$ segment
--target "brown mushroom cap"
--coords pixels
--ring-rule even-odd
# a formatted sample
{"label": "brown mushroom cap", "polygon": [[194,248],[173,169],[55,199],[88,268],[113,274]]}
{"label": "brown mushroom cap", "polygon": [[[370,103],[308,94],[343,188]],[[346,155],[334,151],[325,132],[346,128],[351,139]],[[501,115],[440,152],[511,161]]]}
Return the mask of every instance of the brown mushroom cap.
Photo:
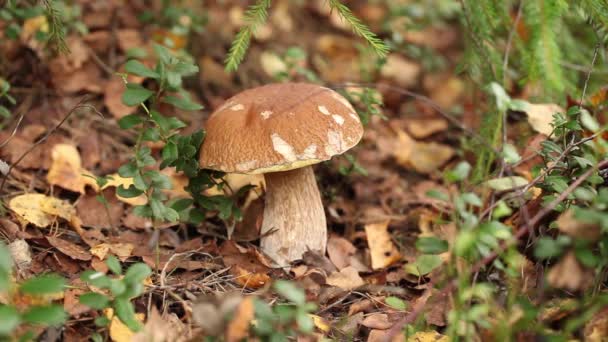
{"label": "brown mushroom cap", "polygon": [[350,103],[338,93],[328,88],[306,83],[282,83],[263,86],[244,91],[229,99],[211,115],[206,125],[207,135],[202,147],[200,158],[201,167],[232,173],[241,173],[256,174],[290,170],[328,160],[335,155],[341,154],[356,145],[362,137],[363,128],[356,112]]}

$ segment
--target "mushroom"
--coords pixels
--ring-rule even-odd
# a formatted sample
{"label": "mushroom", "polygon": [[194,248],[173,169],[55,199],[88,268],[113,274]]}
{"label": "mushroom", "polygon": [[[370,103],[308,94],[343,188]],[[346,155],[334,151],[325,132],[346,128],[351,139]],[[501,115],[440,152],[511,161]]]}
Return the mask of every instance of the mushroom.
{"label": "mushroom", "polygon": [[301,259],[304,252],[313,250],[325,253],[327,238],[326,218],[312,165],[327,160],[350,149],[361,140],[363,128],[357,113],[349,102],[338,93],[328,88],[306,83],[282,83],[263,86],[244,91],[229,99],[211,115],[206,125],[207,135],[202,147],[200,157],[201,167],[231,173],[264,174],[266,189],[265,203],[262,227],[261,248],[279,266],[285,266],[295,260]]}

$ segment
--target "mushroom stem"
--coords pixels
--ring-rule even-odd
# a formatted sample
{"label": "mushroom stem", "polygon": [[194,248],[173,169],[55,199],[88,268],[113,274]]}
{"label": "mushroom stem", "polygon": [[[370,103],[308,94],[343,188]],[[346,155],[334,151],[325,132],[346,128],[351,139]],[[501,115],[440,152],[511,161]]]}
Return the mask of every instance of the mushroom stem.
{"label": "mushroom stem", "polygon": [[309,250],[319,251],[325,253],[327,238],[326,219],[323,206],[312,166],[308,166],[288,171],[265,173],[266,191],[265,204],[263,222],[261,231],[263,235],[261,242],[262,250],[280,266],[286,266],[291,262],[302,258],[303,253]]}

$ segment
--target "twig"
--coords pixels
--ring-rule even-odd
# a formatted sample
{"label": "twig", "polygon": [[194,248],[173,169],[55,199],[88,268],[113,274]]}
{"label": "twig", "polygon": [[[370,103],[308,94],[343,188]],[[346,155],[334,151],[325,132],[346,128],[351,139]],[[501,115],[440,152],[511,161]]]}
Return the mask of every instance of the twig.
{"label": "twig", "polygon": [[7,145],[10,141],[16,134],[21,124],[25,114],[21,113],[19,118],[11,134],[6,140],[1,143],[0,144],[0,148],[2,148]]}
{"label": "twig", "polygon": [[4,175],[0,184],[0,194],[2,193],[5,184],[12,170],[30,153],[37,147],[47,140],[55,131],[59,129],[68,118],[77,110],[83,108],[88,108],[93,110],[97,114],[103,117],[103,116],[94,106],[82,103],[88,99],[85,96],[78,104],[67,113],[61,121],[44,135],[41,139],[36,142],[21,155],[15,162],[11,164],[6,175]]}
{"label": "twig", "polygon": [[[553,211],[553,209],[565,199],[580,185],[596,171],[608,166],[608,160],[603,160],[594,167],[588,170],[575,181],[555,199],[540,211],[530,220],[526,221],[524,225],[520,226],[516,233],[511,240],[504,243],[491,253],[472,266],[470,273],[474,273],[478,272],[485,266],[492,262],[499,254],[503,252],[524,236],[546,216]],[[416,319],[424,309],[425,303],[420,301],[411,312],[392,326],[388,332],[385,341],[389,342],[396,336],[405,325],[410,324],[416,320]],[[445,294],[451,291],[457,284],[457,279],[452,279],[438,294]],[[435,281],[433,280],[428,283],[428,288],[422,296],[429,295],[433,289]]]}
{"label": "twig", "polygon": [[513,22],[513,24],[510,30],[505,50],[503,61],[503,87],[507,86],[506,85],[507,75],[507,71],[509,60],[510,52],[512,44],[513,37],[522,14],[524,0],[520,0],[516,17]]}

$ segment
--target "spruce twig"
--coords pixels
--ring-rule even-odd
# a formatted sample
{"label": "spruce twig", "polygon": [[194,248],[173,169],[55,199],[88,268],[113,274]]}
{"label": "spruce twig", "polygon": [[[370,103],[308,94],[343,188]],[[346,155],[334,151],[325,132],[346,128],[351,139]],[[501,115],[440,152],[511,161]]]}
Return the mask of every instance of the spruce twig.
{"label": "spruce twig", "polygon": [[240,63],[241,63],[248,49],[251,37],[258,27],[264,23],[268,16],[268,9],[271,3],[271,0],[259,0],[245,12],[244,20],[246,24],[237,34],[232,44],[227,57],[225,61],[226,65],[225,69],[230,72],[235,71]]}

